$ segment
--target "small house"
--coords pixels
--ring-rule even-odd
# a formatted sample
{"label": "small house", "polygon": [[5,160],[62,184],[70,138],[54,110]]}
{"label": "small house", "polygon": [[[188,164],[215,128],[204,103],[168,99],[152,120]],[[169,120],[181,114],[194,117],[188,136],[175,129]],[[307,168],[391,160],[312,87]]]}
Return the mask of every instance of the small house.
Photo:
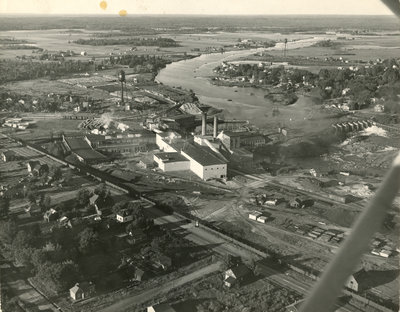
{"label": "small house", "polygon": [[34,175],[41,176],[45,174],[49,173],[49,166],[46,164],[40,164],[40,162],[36,161],[29,161],[27,164],[27,166],[28,172]]}
{"label": "small house", "polygon": [[0,155],[1,159],[5,162],[12,161],[17,159],[17,155],[14,151],[10,150],[6,150],[8,151],[3,151]]}
{"label": "small house", "polygon": [[124,210],[120,210],[116,215],[116,220],[121,223],[124,223],[132,221],[134,217],[133,216],[130,210],[126,209],[122,209]]}
{"label": "small house", "polygon": [[361,290],[362,286],[362,278],[366,276],[366,273],[364,269],[362,269],[357,272],[351,275],[347,281],[345,285],[345,287],[356,292],[358,292]]}
{"label": "small house", "polygon": [[27,169],[29,173],[33,173],[34,168],[38,167],[39,165],[40,167],[40,162],[38,161],[29,161],[27,164]]}
{"label": "small house", "polygon": [[296,198],[292,200],[289,203],[289,207],[292,208],[303,208],[303,204],[301,200],[298,198]]}
{"label": "small house", "polygon": [[254,212],[250,212],[249,215],[249,219],[254,220],[258,220],[256,219],[262,215],[262,213],[258,211],[252,211]]}
{"label": "small house", "polygon": [[148,277],[148,273],[142,269],[140,268],[135,268],[134,279],[137,281],[143,281],[147,279]]}
{"label": "small house", "polygon": [[138,167],[140,167],[142,169],[151,169],[155,167],[155,164],[153,159],[143,159],[138,162]]}
{"label": "small house", "polygon": [[145,235],[141,229],[137,229],[129,231],[128,235],[129,235],[127,239],[128,243],[132,245],[145,241],[147,236]]}
{"label": "small house", "polygon": [[172,259],[169,257],[165,255],[161,254],[159,254],[154,262],[157,266],[162,268],[164,270],[168,270],[172,265]]}
{"label": "small house", "polygon": [[266,223],[268,219],[266,216],[261,216],[257,218],[257,221],[261,223]]}
{"label": "small house", "polygon": [[93,194],[89,199],[89,204],[95,208],[97,214],[100,216],[102,215],[102,210],[104,210],[104,201],[100,200],[100,196],[96,194]]}
{"label": "small house", "polygon": [[233,267],[225,272],[224,283],[224,285],[230,288],[236,284],[240,284],[249,274],[250,270],[243,264]]}
{"label": "small house", "polygon": [[151,306],[147,307],[147,312],[173,312],[177,311],[168,304],[162,303],[164,304],[158,304]]}
{"label": "small house", "polygon": [[85,282],[86,283],[76,283],[70,290],[70,296],[73,300],[77,301],[78,300],[82,300],[91,297],[94,293],[95,291],[94,284],[90,282],[89,283]]}
{"label": "small house", "polygon": [[44,220],[48,222],[57,220],[59,216],[58,212],[54,209],[52,208],[45,212],[44,216]]}

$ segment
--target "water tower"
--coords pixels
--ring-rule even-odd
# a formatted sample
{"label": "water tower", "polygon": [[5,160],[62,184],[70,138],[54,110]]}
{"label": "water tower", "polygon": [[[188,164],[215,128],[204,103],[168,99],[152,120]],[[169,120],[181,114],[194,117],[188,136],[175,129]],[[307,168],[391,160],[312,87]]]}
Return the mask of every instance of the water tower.
{"label": "water tower", "polygon": [[123,86],[125,82],[125,74],[124,70],[120,70],[119,74],[118,75],[118,79],[121,83],[121,104],[125,103],[124,102],[124,90]]}

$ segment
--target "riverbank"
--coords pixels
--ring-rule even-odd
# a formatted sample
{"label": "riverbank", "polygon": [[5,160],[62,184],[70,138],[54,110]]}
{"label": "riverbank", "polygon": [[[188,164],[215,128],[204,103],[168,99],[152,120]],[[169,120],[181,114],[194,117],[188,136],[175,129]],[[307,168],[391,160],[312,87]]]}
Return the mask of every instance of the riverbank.
{"label": "riverbank", "polygon": [[[279,117],[272,117],[271,113],[275,104],[271,101],[264,98],[265,94],[264,90],[257,88],[232,88],[228,86],[218,86],[211,83],[209,78],[213,75],[213,70],[224,61],[231,61],[260,52],[282,50],[284,43],[279,41],[275,47],[226,52],[222,54],[218,53],[207,54],[188,60],[171,63],[161,70],[157,76],[155,81],[171,86],[180,87],[193,90],[196,94],[202,104],[208,105],[223,110],[223,114],[228,118],[245,119],[250,120],[255,125],[261,128],[275,128],[280,123],[285,122],[292,118],[294,113],[290,107],[286,107],[281,110]],[[309,35],[300,34],[287,44],[287,50],[303,48],[314,44],[319,41],[335,37],[333,36],[314,37]]]}

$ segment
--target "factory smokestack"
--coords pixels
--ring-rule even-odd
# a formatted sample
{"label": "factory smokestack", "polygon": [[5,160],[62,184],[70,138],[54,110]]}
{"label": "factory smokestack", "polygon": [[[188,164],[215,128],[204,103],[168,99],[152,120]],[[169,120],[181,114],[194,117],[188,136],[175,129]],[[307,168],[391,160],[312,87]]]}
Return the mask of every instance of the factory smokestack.
{"label": "factory smokestack", "polygon": [[214,116],[213,123],[213,138],[216,138],[218,134],[218,117],[216,116]]}
{"label": "factory smokestack", "polygon": [[207,117],[207,113],[203,113],[202,116],[202,133],[201,131],[202,136],[205,136],[206,134],[206,127]]}

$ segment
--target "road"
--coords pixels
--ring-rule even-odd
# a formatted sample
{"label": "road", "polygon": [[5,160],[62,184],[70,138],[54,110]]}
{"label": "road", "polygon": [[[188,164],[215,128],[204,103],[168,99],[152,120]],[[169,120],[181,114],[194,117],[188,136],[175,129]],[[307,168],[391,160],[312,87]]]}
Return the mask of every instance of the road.
{"label": "road", "polygon": [[175,214],[171,215],[164,215],[157,209],[153,207],[149,207],[148,210],[156,217],[154,220],[155,224],[167,226],[172,223],[174,227],[184,229],[187,233],[185,238],[201,246],[207,246],[207,248],[212,248],[216,252],[222,255],[230,254],[234,256],[238,256],[247,261],[259,260],[262,257],[249,252],[250,251],[239,246],[232,241],[229,241],[215,234],[203,226],[197,227],[192,223],[187,223],[187,220]]}
{"label": "road", "polygon": [[99,310],[99,312],[107,312],[124,311],[132,306],[142,304],[151,300],[157,294],[158,296],[163,293],[166,293],[173,289],[215,272],[220,271],[222,264],[221,262],[217,262],[202,268],[196,271],[183,276],[165,283],[163,285],[143,291],[143,292],[122,300],[108,307]]}
{"label": "road", "polygon": [[[223,255],[228,254],[241,257],[244,259],[260,260],[262,258],[257,255],[253,254],[249,251],[242,248],[231,242],[229,242],[221,238],[201,227],[196,227],[191,223],[184,223],[185,219],[179,217],[174,215],[170,215],[166,216],[161,216],[155,219],[155,223],[160,225],[175,224],[180,224],[179,227],[188,231],[188,233],[185,238],[199,245],[215,244],[215,247],[211,247],[214,251]],[[304,295],[308,293],[315,281],[310,280],[304,281],[300,281],[292,277],[264,265],[263,264],[262,269],[263,274],[267,276],[267,279],[287,289],[291,289]],[[350,305],[341,306],[337,305],[337,309],[334,311],[341,312],[360,312],[362,311]]]}
{"label": "road", "polygon": [[[175,214],[171,215],[166,215],[154,207],[150,207],[148,208],[155,217],[155,223],[160,224],[171,224],[176,227],[179,227],[187,231],[186,238],[200,245],[204,245],[223,255],[228,254],[241,257],[244,260],[259,260],[260,256],[249,249],[241,247],[231,239],[226,239],[215,233],[203,226],[195,227],[192,223],[188,224],[185,219]],[[103,180],[115,183],[126,189],[128,188],[131,194],[138,194],[119,179],[106,173],[90,167],[80,166],[81,170]],[[300,285],[299,282],[286,282],[287,276],[271,269],[274,274],[274,280],[279,282],[283,286],[298,291],[301,289],[303,294],[308,292],[310,285]],[[160,286],[160,290],[165,290],[165,287],[172,287],[171,289],[179,286],[172,281]],[[187,282],[186,279],[179,280],[180,286],[194,279],[197,271],[187,275],[192,277]],[[133,296],[119,302],[115,305],[121,304],[125,301],[127,305],[131,305]],[[151,289],[148,294],[142,294],[144,297],[149,296],[153,296],[155,290]],[[338,311],[348,312],[349,311],[358,311],[354,309],[352,310],[348,310],[339,309]],[[113,305],[114,308],[104,311],[119,311]],[[260,181],[264,180],[254,176],[256,180]],[[252,177],[252,175],[246,175],[244,176]]]}

